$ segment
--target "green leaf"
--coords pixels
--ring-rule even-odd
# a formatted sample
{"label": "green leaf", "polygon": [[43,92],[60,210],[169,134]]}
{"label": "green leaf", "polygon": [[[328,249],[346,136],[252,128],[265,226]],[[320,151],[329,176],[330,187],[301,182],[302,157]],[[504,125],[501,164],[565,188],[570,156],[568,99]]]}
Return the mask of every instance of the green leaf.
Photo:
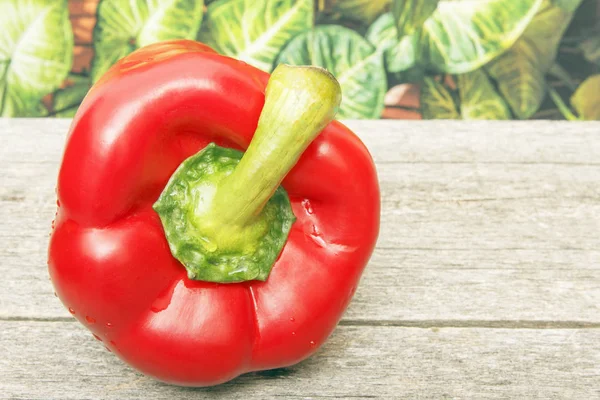
{"label": "green leaf", "polygon": [[582,0],[552,0],[553,4],[554,4],[559,7],[566,11],[571,13],[575,11],[579,6],[581,4]]}
{"label": "green leaf", "polygon": [[561,96],[556,89],[555,90],[552,86],[548,86],[547,89],[551,99],[552,99],[558,110],[563,116],[566,120],[571,121],[577,121],[581,119],[576,116],[563,100]]}
{"label": "green leaf", "polygon": [[509,49],[521,35],[537,11],[542,0],[442,0],[433,14],[424,23],[419,47],[422,52],[420,58],[433,68],[441,72],[452,73],[464,73],[477,69]]}
{"label": "green leaf", "polygon": [[323,67],[330,71],[338,80],[342,89],[342,102],[337,118],[379,118],[383,109],[383,101],[386,90],[386,78],[382,54],[375,49],[369,42],[352,30],[337,25],[321,25],[296,37],[284,48],[276,63],[285,63],[293,65],[315,65]]}
{"label": "green leaf", "polygon": [[209,5],[204,27],[199,36],[199,40],[206,43],[222,54],[239,59],[265,71],[271,71],[275,60],[281,50],[289,40],[313,26],[314,5],[312,0],[278,0],[266,1],[244,0],[221,0]]}
{"label": "green leaf", "polygon": [[[420,27],[416,16],[412,23],[408,23],[412,8],[407,7],[399,22],[401,32],[415,32],[411,35],[402,36],[400,40],[395,39],[396,32],[391,14],[385,14],[375,21],[367,33],[367,38],[385,52],[386,66],[390,72],[398,72],[418,64],[425,68],[450,73],[463,73],[475,70],[509,49],[522,33],[535,14],[542,0],[523,0],[515,1],[493,0],[441,0],[429,18]],[[427,1],[399,2],[409,6],[414,3],[424,16],[431,8],[431,0]]]}
{"label": "green leaf", "polygon": [[69,77],[67,82],[68,86],[55,92],[54,97],[54,102],[53,107],[55,116],[61,118],[72,118],[75,114],[79,106],[87,94],[92,85],[91,78],[82,76],[72,76]]}
{"label": "green leaf", "polygon": [[511,114],[503,98],[498,94],[485,73],[480,69],[468,73],[457,76],[457,87],[459,92],[460,104],[460,112],[463,119],[470,120],[476,120],[480,119],[491,120],[502,120],[511,119]]}
{"label": "green leaf", "polygon": [[369,28],[365,36],[379,51],[384,53],[385,66],[387,71],[391,73],[395,73],[407,70],[416,64],[417,42],[418,38],[416,35],[412,36],[406,36],[398,41],[394,19],[391,13],[385,13],[374,22]]}
{"label": "green leaf", "polygon": [[24,110],[18,114],[18,117],[27,118],[33,118],[44,117],[48,116],[48,110],[41,101],[26,110]]}
{"label": "green leaf", "polygon": [[397,29],[397,36],[401,38],[407,35],[413,34],[417,28],[420,28],[423,24],[432,14],[435,11],[440,0],[393,0],[392,11]]}
{"label": "green leaf", "polygon": [[585,58],[590,62],[600,66],[600,31],[596,34],[584,40],[580,45],[582,51]]}
{"label": "green leaf", "polygon": [[1,33],[0,38],[0,116],[8,117],[21,116],[30,116],[38,113],[42,97],[58,88],[72,66],[73,36],[68,14],[67,0],[4,0],[1,5],[0,20]]}
{"label": "green leaf", "polygon": [[92,81],[96,82],[114,63],[138,48],[155,42],[172,39],[195,39],[201,23],[203,10],[203,1],[181,0],[102,0],[98,7],[98,20],[94,30],[94,49],[95,53],[91,69]]}
{"label": "green leaf", "polygon": [[529,118],[539,109],[545,94],[545,75],[553,64],[561,38],[573,15],[552,4],[546,0],[521,37],[510,50],[486,66],[487,73],[497,81],[499,90],[506,100],[516,116],[521,119]]}
{"label": "green leaf", "polygon": [[391,87],[399,84],[406,83],[420,84],[428,72],[418,67],[413,67],[409,69],[398,73],[391,74],[388,78],[389,83],[390,82],[388,86]]}
{"label": "green leaf", "polygon": [[392,0],[333,0],[331,10],[332,13],[337,13],[344,19],[348,19],[359,22],[365,25],[368,25],[372,22],[379,16],[386,11]]}
{"label": "green leaf", "polygon": [[421,92],[420,99],[423,119],[460,119],[460,116],[457,105],[452,95],[448,89],[434,78],[426,76],[421,86]]}
{"label": "green leaf", "polygon": [[582,119],[587,120],[600,120],[600,73],[589,77],[580,85],[570,100],[573,107]]}

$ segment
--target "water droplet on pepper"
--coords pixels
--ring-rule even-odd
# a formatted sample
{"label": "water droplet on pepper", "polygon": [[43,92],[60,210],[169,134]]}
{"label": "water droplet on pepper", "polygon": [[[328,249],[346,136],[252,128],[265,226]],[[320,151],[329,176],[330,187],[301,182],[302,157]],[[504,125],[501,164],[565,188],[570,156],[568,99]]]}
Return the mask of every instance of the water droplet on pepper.
{"label": "water droplet on pepper", "polygon": [[316,225],[312,225],[312,230],[310,234],[310,236],[316,244],[320,247],[325,247],[326,243],[322,236],[322,235],[319,229]]}
{"label": "water droplet on pepper", "polygon": [[183,283],[179,282],[178,285],[172,286],[168,288],[162,293],[159,296],[151,305],[151,311],[157,313],[166,309],[169,305],[172,299],[175,287]]}
{"label": "water droplet on pepper", "polygon": [[92,324],[96,323],[96,319],[92,317],[88,316],[85,317],[85,318],[88,323]]}
{"label": "water droplet on pepper", "polygon": [[302,205],[307,215],[312,215],[314,212],[312,205],[308,199],[304,199],[302,202]]}

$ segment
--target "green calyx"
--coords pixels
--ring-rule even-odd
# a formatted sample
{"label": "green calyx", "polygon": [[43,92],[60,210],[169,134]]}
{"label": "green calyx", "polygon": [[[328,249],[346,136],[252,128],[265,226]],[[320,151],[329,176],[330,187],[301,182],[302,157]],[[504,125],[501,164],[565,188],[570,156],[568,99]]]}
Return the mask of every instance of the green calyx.
{"label": "green calyx", "polygon": [[187,268],[189,279],[217,282],[236,282],[255,279],[263,281],[267,278],[272,266],[284,244],[295,218],[286,192],[282,187],[278,188],[262,210],[260,216],[244,226],[223,228],[218,226],[218,221],[211,217],[210,212],[219,184],[234,171],[242,157],[242,152],[210,144],[200,152],[184,161],[172,177],[169,183],[154,206],[155,211],[159,213],[172,254]]}
{"label": "green calyx", "polygon": [[279,65],[273,73],[266,88],[265,103],[253,139],[245,153],[211,144],[182,163],[174,173],[154,206],[161,220],[171,252],[186,267],[189,279],[226,283],[253,280],[266,280],[285,243],[295,219],[287,193],[279,185],[309,144],[333,118],[341,101],[340,86],[332,75],[320,68]]}

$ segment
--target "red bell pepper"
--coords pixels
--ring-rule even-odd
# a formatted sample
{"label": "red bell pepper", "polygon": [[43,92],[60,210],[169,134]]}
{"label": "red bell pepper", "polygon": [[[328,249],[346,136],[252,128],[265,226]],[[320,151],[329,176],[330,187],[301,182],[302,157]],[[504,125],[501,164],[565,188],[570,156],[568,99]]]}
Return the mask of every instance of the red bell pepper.
{"label": "red bell pepper", "polygon": [[49,248],[49,272],[57,294],[68,310],[114,353],[141,372],[170,383],[194,386],[214,385],[246,372],[289,366],[313,354],[333,330],[352,297],[378,236],[380,199],[376,171],[367,149],[347,127],[332,120],[339,97],[337,81],[322,69],[280,66],[270,75],[239,61],[217,54],[207,46],[193,41],[171,41],[142,48],[116,63],[89,92],[72,123],[59,173],[57,191],[59,206]]}

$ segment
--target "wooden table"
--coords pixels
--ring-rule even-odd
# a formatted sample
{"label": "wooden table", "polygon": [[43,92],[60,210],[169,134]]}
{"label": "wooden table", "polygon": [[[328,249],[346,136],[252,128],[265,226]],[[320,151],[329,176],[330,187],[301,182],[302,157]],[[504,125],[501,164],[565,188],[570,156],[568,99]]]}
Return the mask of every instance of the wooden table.
{"label": "wooden table", "polygon": [[352,304],[334,334],[317,355],[295,367],[246,375],[222,386],[205,389],[178,388],[153,381],[128,368],[71,317],[53,294],[46,267],[46,247],[55,205],[54,185],[69,120],[0,120],[0,238],[0,399],[184,399],[221,398],[257,399],[274,398],[544,398],[587,399],[600,398],[600,123],[548,122],[347,122],[369,146],[377,163],[383,198],[380,239]]}

